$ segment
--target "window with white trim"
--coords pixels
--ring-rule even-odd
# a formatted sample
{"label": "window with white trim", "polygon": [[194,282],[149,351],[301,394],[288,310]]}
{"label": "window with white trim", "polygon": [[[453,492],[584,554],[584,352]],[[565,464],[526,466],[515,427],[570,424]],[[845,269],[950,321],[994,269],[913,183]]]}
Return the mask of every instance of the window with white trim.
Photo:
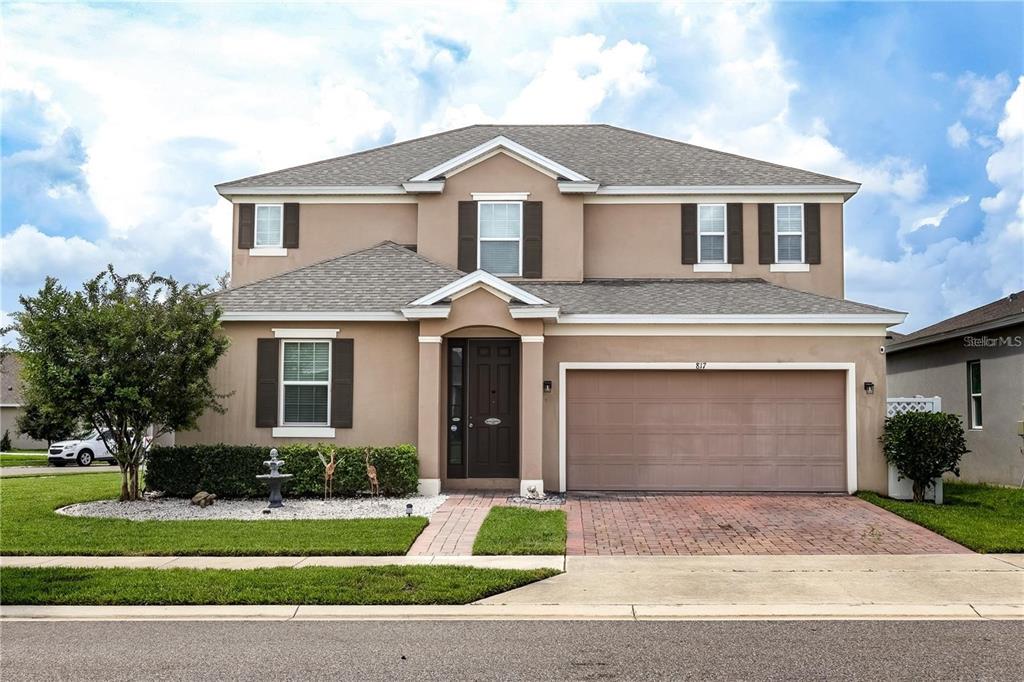
{"label": "window with white trim", "polygon": [[775,242],[776,248],[775,263],[804,263],[804,225],[803,204],[775,204]]}
{"label": "window with white trim", "polygon": [[522,271],[522,202],[478,202],[478,260],[479,268],[498,276],[520,276]]}
{"label": "window with white trim", "polygon": [[282,363],[281,414],[280,424],[290,425],[326,426],[329,422],[330,407],[331,343],[327,341],[283,341]]}
{"label": "window with white trim", "polygon": [[982,394],[981,371],[980,360],[967,362],[968,376],[968,382],[969,404],[968,408],[969,416],[970,429],[982,429],[983,425],[982,406]]}
{"label": "window with white trim", "polygon": [[726,263],[727,245],[727,220],[725,204],[698,204],[698,234],[699,244],[698,263]]}
{"label": "window with white trim", "polygon": [[256,204],[255,209],[255,224],[254,247],[259,248],[278,248],[282,246],[283,240],[283,204]]}

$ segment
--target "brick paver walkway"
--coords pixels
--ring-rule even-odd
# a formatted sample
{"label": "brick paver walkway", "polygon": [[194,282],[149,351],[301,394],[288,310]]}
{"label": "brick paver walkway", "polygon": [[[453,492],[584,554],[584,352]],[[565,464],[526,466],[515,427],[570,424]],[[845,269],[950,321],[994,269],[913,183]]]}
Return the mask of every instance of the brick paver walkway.
{"label": "brick paver walkway", "polygon": [[507,499],[510,493],[506,491],[468,491],[447,493],[449,497],[433,514],[428,525],[410,548],[408,555],[471,555],[474,540],[491,507],[508,504]]}
{"label": "brick paver walkway", "polygon": [[568,514],[568,555],[706,555],[801,554],[900,554],[969,553],[968,549],[856,497],[823,495],[627,494],[571,494],[565,508]]}

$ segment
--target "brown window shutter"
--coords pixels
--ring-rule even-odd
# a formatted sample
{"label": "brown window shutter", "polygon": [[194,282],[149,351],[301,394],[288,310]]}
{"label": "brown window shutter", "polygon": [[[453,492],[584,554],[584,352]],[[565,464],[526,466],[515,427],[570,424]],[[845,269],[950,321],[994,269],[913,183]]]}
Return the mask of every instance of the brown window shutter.
{"label": "brown window shutter", "polygon": [[536,201],[525,201],[523,205],[523,268],[522,277],[527,278],[539,278],[543,277],[542,258],[543,254],[542,241],[542,202]]}
{"label": "brown window shutter", "polygon": [[300,205],[297,203],[285,203],[283,206],[283,231],[282,246],[285,248],[299,248],[299,219]]}
{"label": "brown window shutter", "polygon": [[353,422],[353,413],[354,339],[337,339],[332,342],[332,364],[331,405],[330,425],[335,428],[352,428]]}
{"label": "brown window shutter", "polygon": [[698,263],[698,241],[697,218],[697,204],[681,204],[682,264],[694,264]]}
{"label": "brown window shutter", "polygon": [[743,251],[743,205],[739,203],[731,203],[727,205],[727,237],[728,247],[727,262],[731,264],[741,264],[744,262]]}
{"label": "brown window shutter", "polygon": [[805,259],[808,264],[821,264],[821,239],[820,216],[820,204],[816,203],[808,203],[803,206],[804,216],[805,244]]}
{"label": "brown window shutter", "polygon": [[255,423],[256,427],[274,427],[278,425],[278,414],[279,354],[280,342],[275,338],[261,338],[257,340],[256,399],[256,412]]}
{"label": "brown window shutter", "polygon": [[238,249],[250,249],[254,247],[255,222],[255,204],[238,204]]}
{"label": "brown window shutter", "polygon": [[768,203],[758,204],[758,242],[759,264],[770,264],[774,262],[775,255],[774,232],[774,227],[775,213],[774,204]]}
{"label": "brown window shutter", "polygon": [[459,201],[458,206],[458,269],[468,273],[478,269],[477,256],[477,204],[473,201]]}

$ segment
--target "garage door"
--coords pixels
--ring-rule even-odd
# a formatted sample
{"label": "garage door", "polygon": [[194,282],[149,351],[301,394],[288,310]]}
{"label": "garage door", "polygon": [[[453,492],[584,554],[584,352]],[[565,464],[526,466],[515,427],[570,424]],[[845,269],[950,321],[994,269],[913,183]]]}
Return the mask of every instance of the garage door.
{"label": "garage door", "polygon": [[566,486],[572,490],[782,491],[845,491],[845,373],[828,371],[721,371],[579,370],[568,372],[566,392]]}

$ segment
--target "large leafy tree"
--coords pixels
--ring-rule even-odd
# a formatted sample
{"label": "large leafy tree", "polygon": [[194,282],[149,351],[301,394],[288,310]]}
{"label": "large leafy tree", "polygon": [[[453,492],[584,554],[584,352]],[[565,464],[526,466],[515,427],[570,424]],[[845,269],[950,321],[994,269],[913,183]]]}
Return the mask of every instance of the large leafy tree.
{"label": "large leafy tree", "polygon": [[152,427],[154,438],[170,431],[191,428],[205,409],[224,411],[209,375],[229,343],[219,331],[220,310],[205,297],[206,285],[181,285],[173,279],[154,275],[118,276],[110,265],[107,270],[84,284],[82,291],[69,291],[50,277],[35,296],[21,296],[22,311],[14,315],[23,365],[27,402],[91,426],[104,435],[104,443],[117,459],[122,475],[121,500],[140,499],[139,470],[144,458],[147,431]]}
{"label": "large leafy tree", "polygon": [[29,403],[24,408],[23,412],[17,419],[17,430],[35,440],[45,440],[48,448],[55,441],[64,439],[73,436],[78,429],[77,420],[64,412],[45,408],[35,404]]}

